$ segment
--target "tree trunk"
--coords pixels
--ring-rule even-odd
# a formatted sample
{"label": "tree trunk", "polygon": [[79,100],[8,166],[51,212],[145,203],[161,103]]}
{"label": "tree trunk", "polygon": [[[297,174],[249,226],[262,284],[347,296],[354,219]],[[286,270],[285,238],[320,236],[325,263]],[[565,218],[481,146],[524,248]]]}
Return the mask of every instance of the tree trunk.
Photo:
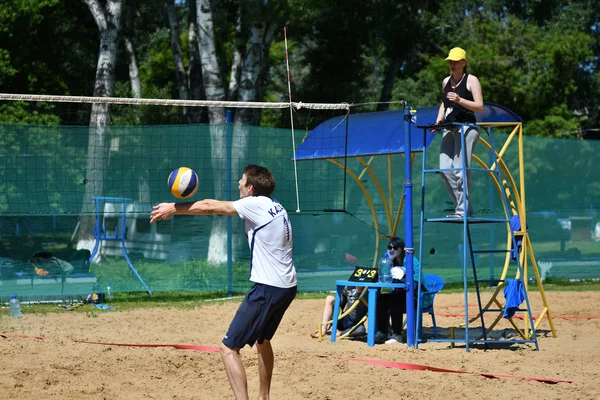
{"label": "tree trunk", "polygon": [[[165,0],[170,31],[171,44],[171,48],[173,55],[175,67],[175,81],[178,91],[179,99],[186,100],[190,97],[189,96],[187,81],[180,39],[180,30],[177,11],[173,0]],[[188,122],[188,115],[189,111],[187,107],[183,107],[183,116],[185,121]]]}
{"label": "tree trunk", "polygon": [[[197,17],[199,32],[199,47],[202,69],[202,73],[205,92],[208,100],[225,101],[224,81],[220,70],[214,35],[212,10],[210,0],[196,0],[197,8]],[[211,125],[210,134],[211,138],[212,158],[211,162],[213,173],[214,196],[223,199],[225,195],[226,160],[225,121],[225,109],[220,107],[210,107],[208,111],[209,121]],[[209,263],[221,263],[226,261],[226,240],[227,236],[225,218],[214,217],[211,232],[207,259]]]}
{"label": "tree trunk", "polygon": [[122,33],[126,53],[128,58],[129,74],[130,83],[131,87],[132,97],[137,98],[141,98],[141,84],[138,65],[134,47],[131,39],[133,35],[133,15],[136,5],[135,0],[128,0],[125,6],[125,15],[123,24]]}
{"label": "tree trunk", "polygon": [[[255,22],[252,26],[248,48],[241,75],[238,100],[241,101],[261,101],[264,90],[264,79],[268,66],[269,54],[269,50],[273,41],[274,26],[265,22]],[[258,125],[260,122],[261,109],[257,109],[243,108],[236,111],[234,122],[237,124]],[[237,138],[234,138],[234,142],[237,142]]]}
{"label": "tree trunk", "polygon": [[389,109],[389,103],[392,97],[392,91],[394,86],[398,71],[402,65],[402,59],[398,57],[394,58],[386,70],[383,85],[379,102],[377,106],[377,111],[385,111]]}
{"label": "tree trunk", "polygon": [[236,23],[236,31],[234,40],[234,44],[228,91],[227,97],[229,101],[237,98],[238,94],[239,82],[242,65],[242,55],[245,48],[245,42],[242,31],[242,15],[243,9],[240,2],[238,9],[238,17]]}
{"label": "tree trunk", "polygon": [[139,74],[139,70],[134,48],[132,43],[129,37],[124,37],[124,41],[126,52],[128,57],[129,71],[129,75],[131,87],[132,97],[135,98],[141,98],[141,83]]}
{"label": "tree trunk", "polygon": [[[258,86],[260,82],[261,70],[267,66],[268,52],[272,39],[272,34],[270,33],[266,23],[256,23],[252,25],[248,50],[243,65],[243,69],[241,73],[238,101],[246,102],[259,101],[262,99],[257,98]],[[248,137],[249,131],[248,127],[243,125],[256,125],[260,120],[260,109],[239,108],[235,110],[232,145],[232,182],[236,182],[239,177],[240,172],[246,164],[247,160]]]}
{"label": "tree trunk", "polygon": [[[268,74],[270,66],[269,61],[269,54],[277,26],[277,25],[272,23],[268,23],[267,28],[265,32],[263,43],[264,43],[264,49],[263,57],[261,61],[260,71],[258,80],[256,86],[256,101],[263,101],[266,88],[266,82],[268,79]],[[257,119],[255,121],[256,125],[260,124],[260,119],[261,115],[259,114]]]}
{"label": "tree trunk", "polygon": [[[225,97],[224,81],[219,67],[220,63],[217,55],[213,23],[213,15],[210,0],[196,0],[197,8],[197,17],[199,33],[199,48],[202,70],[202,74],[205,93],[208,100],[223,101]],[[209,110],[209,123],[213,125],[223,124],[225,121],[225,109],[221,107],[211,107]]]}
{"label": "tree trunk", "polygon": [[[131,94],[133,98],[142,98],[141,87],[141,83],[138,64],[136,54],[132,40],[133,35],[134,13],[136,6],[136,0],[128,0],[125,5],[124,18],[122,30],[123,41],[128,59],[129,73],[129,77],[131,88]],[[149,182],[150,180],[150,171],[147,163],[142,162],[139,167],[138,172],[138,201],[141,202],[149,203],[151,198]],[[139,126],[141,119],[141,110],[138,106],[135,110],[135,121]],[[143,159],[140,148],[140,154],[138,155],[139,159]]]}
{"label": "tree trunk", "polygon": [[[263,92],[260,86],[263,85],[264,76],[268,67],[268,53],[273,39],[274,29],[273,25],[263,22],[256,22],[252,25],[250,39],[241,74],[238,100],[246,102],[255,101],[261,101]],[[236,111],[234,123],[239,124],[259,125],[260,121],[260,109],[240,109]],[[237,138],[234,138],[234,142],[237,143]]]}
{"label": "tree trunk", "polygon": [[[104,196],[104,182],[109,144],[108,129],[110,118],[110,112],[108,104],[93,103],[90,122],[86,176],[88,183],[86,187],[80,222],[79,235],[77,249],[86,248],[91,250],[94,244],[93,235],[93,229],[95,222],[93,196]],[[99,29],[100,44],[93,97],[110,97],[114,95],[115,77],[115,69],[117,57],[117,45],[120,27],[122,4],[121,0],[108,0],[105,8],[96,0],[84,0],[93,16]]]}
{"label": "tree trunk", "polygon": [[[195,1],[188,1],[188,24],[189,22],[188,33],[189,62],[187,74],[189,93],[189,99],[204,99],[205,95],[202,82],[202,71],[199,48],[199,38],[197,18],[197,9]],[[188,115],[189,119],[188,123],[194,124],[203,122],[207,122],[207,113],[201,108],[196,107],[189,110]]]}

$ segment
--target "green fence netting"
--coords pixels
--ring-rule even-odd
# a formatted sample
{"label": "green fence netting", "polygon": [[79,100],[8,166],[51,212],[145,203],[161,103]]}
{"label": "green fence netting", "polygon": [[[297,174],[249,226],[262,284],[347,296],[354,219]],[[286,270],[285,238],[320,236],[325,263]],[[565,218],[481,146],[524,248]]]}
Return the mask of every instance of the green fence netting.
{"label": "green fence netting", "polygon": [[[324,160],[293,162],[293,151],[307,132],[298,130],[293,145],[291,130],[260,127],[192,125],[105,128],[102,137],[105,142],[96,160],[90,161],[90,127],[0,125],[0,299],[16,294],[22,297],[77,297],[106,286],[110,282],[113,291],[240,291],[248,288],[248,249],[240,218],[231,218],[232,260],[214,264],[207,263],[211,232],[218,228],[227,233],[227,218],[219,216],[198,217],[180,216],[151,225],[148,218],[153,204],[174,200],[167,187],[166,180],[172,169],[184,165],[196,170],[201,184],[194,198],[237,199],[237,182],[246,163],[261,164],[273,170],[278,185],[274,194],[288,210],[294,231],[294,256],[301,291],[334,290],[334,280],[348,277],[356,264],[373,265],[376,242],[386,243],[380,235],[392,233],[378,191],[392,189],[394,206],[400,203],[405,178],[403,155],[377,156],[369,163],[379,182],[366,173],[356,176],[372,198],[370,204],[356,181],[341,167],[360,171],[364,166],[356,158],[338,159],[340,165]],[[600,173],[595,162],[600,151],[600,142],[578,140],[524,137],[526,200],[529,233],[537,261],[545,278],[600,279]],[[448,283],[462,280],[462,237],[459,225],[440,224],[426,227],[423,233],[423,254],[416,254],[426,271],[440,274]],[[476,215],[502,215],[501,197],[486,174],[473,174],[472,197]],[[83,263],[78,249],[85,240],[93,246],[96,216],[104,232],[120,235],[123,212],[125,225],[125,248],[139,278],[126,262],[121,240],[100,241],[96,262]],[[425,176],[425,212],[433,216],[446,214],[451,207],[438,175]],[[481,224],[472,226],[473,245],[478,249],[507,247],[507,226]],[[419,231],[422,179],[422,154],[418,152],[413,163],[415,248],[420,248]],[[476,255],[479,279],[497,279],[504,265],[504,255]],[[34,256],[42,252],[75,265],[68,273],[35,262]],[[519,177],[517,147],[512,146],[503,158],[518,181]],[[439,142],[435,141],[427,153],[426,166],[437,169]],[[93,197],[127,199],[125,211],[121,203],[101,200],[97,214]],[[506,132],[493,132],[497,147],[506,140]],[[400,216],[396,233],[404,237],[404,216]],[[474,152],[484,160],[490,160],[483,145]],[[389,162],[392,166],[391,185],[387,185]],[[378,224],[377,232],[371,205]]]}

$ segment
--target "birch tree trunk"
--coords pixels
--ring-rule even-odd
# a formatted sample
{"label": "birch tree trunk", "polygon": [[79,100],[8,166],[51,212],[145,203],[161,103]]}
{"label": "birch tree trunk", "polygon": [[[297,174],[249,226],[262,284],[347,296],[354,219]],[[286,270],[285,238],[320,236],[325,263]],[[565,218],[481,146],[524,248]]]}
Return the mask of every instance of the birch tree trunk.
{"label": "birch tree trunk", "polygon": [[[268,54],[273,39],[274,31],[274,26],[266,22],[255,22],[252,26],[248,49],[243,64],[240,81],[238,101],[261,101],[263,91],[260,86],[264,84],[264,76],[268,67]],[[236,111],[234,123],[239,124],[250,124],[257,125],[260,121],[260,109],[240,109]]]}
{"label": "birch tree trunk", "polygon": [[[87,182],[80,221],[79,234],[77,248],[86,248],[91,250],[94,244],[93,235],[93,229],[95,221],[94,214],[94,202],[91,197],[104,195],[104,182],[109,142],[108,133],[108,127],[110,119],[109,106],[105,104],[93,103],[92,108],[90,122],[87,167]],[[109,97],[114,95],[115,75],[115,69],[117,57],[117,45],[121,20],[122,0],[108,0],[104,7],[96,0],[84,0],[93,16],[98,27],[100,40],[94,90],[93,97]]]}
{"label": "birch tree trunk", "polygon": [[[202,81],[202,71],[199,48],[199,36],[197,18],[197,12],[196,1],[188,1],[188,43],[189,53],[187,77],[188,81],[189,95],[189,99],[204,99],[205,97]],[[207,114],[200,108],[193,108],[188,113],[189,119],[189,123],[195,124],[207,121]]]}
{"label": "birch tree trunk", "polygon": [[242,32],[242,15],[243,9],[241,3],[238,7],[238,16],[236,22],[236,26],[233,52],[228,91],[227,96],[228,100],[235,100],[238,94],[239,82],[242,66],[242,54],[245,48],[245,41]]}
{"label": "birch tree trunk", "polygon": [[[135,0],[128,0],[125,6],[124,19],[122,31],[122,35],[126,54],[127,54],[130,85],[131,87],[131,96],[134,98],[141,98],[142,94],[141,83],[138,64],[135,49],[132,41],[133,33],[134,13],[136,5]],[[151,198],[149,185],[150,177],[150,172],[147,163],[143,162],[144,158],[141,153],[139,159],[142,160],[138,167],[138,201],[142,202],[149,203]],[[141,108],[135,107],[135,123],[139,125],[141,120]],[[137,149],[142,152],[144,149]]]}
{"label": "birch tree trunk", "polygon": [[[259,22],[251,25],[250,36],[248,43],[248,50],[245,54],[243,62],[238,93],[237,101],[262,101],[263,92],[261,88],[268,65],[268,53],[274,36],[274,25],[267,23]],[[234,116],[232,147],[232,182],[237,182],[240,173],[249,161],[247,156],[249,136],[251,131],[250,125],[259,125],[261,114],[261,109],[236,109]],[[233,225],[236,230],[240,227],[241,223],[238,219]],[[234,242],[235,247],[243,245],[243,240]]]}
{"label": "birch tree trunk", "polygon": [[[121,35],[123,38],[125,49],[128,59],[129,75],[132,97],[137,98],[141,98],[141,83],[139,73],[139,69],[136,55],[132,40],[133,35],[134,13],[136,6],[136,0],[128,0],[124,6],[124,17],[123,26],[121,30]],[[136,112],[136,119],[139,123],[139,112]]]}
{"label": "birch tree trunk", "polygon": [[[199,34],[199,48],[201,63],[204,88],[207,100],[224,101],[225,97],[224,81],[221,71],[219,67],[220,63],[216,49],[213,21],[213,13],[210,0],[196,0],[197,8],[197,18]],[[221,107],[209,107],[209,123],[213,125],[223,124],[225,121],[225,109]]]}
{"label": "birch tree trunk", "polygon": [[[165,3],[167,11],[170,33],[170,38],[171,48],[173,55],[175,67],[175,79],[179,97],[179,99],[185,100],[189,99],[189,94],[181,44],[180,39],[180,30],[177,11],[173,0],[166,0]],[[188,122],[188,107],[183,107],[183,116],[185,121]]]}
{"label": "birch tree trunk", "polygon": [[[268,53],[273,37],[273,28],[266,23],[261,22],[252,24],[250,39],[248,45],[248,49],[243,64],[243,68],[241,72],[238,101],[249,102],[262,100],[258,96],[261,79],[263,72],[267,67]],[[234,120],[232,147],[232,182],[236,182],[239,176],[236,177],[246,164],[247,160],[248,139],[249,131],[248,125],[257,125],[260,121],[260,109],[247,109],[236,109]]]}
{"label": "birch tree trunk", "polygon": [[134,47],[132,42],[129,36],[125,36],[124,41],[126,52],[128,57],[129,75],[130,82],[132,95],[133,98],[141,98],[141,83],[139,73],[139,69],[136,56]]}
{"label": "birch tree trunk", "polygon": [[[213,23],[213,13],[210,0],[196,0],[197,8],[197,18],[199,33],[199,49],[201,61],[203,82],[207,100],[225,101],[225,89],[216,48]],[[212,162],[214,193],[216,198],[224,198],[225,194],[226,172],[225,108],[211,106],[208,110],[209,122],[211,126],[210,130],[212,153]],[[226,242],[227,236],[225,218],[219,217],[214,217],[209,240],[209,246],[207,258],[208,262],[214,264],[226,262]]]}

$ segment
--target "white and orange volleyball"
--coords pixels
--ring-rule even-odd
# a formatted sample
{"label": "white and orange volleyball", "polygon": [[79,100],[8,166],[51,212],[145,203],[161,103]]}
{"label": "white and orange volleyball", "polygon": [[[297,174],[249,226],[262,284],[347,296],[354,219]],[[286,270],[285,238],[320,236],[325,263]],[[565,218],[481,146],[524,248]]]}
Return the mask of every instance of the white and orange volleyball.
{"label": "white and orange volleyball", "polygon": [[198,186],[198,176],[193,170],[187,167],[179,167],[171,172],[168,178],[168,187],[174,197],[183,199],[191,197],[197,192]]}

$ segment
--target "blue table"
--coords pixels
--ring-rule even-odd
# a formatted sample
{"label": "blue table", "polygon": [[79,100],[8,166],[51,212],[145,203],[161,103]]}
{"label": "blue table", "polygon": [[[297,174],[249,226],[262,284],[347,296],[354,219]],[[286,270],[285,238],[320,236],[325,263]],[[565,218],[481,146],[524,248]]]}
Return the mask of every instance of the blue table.
{"label": "blue table", "polygon": [[333,313],[331,341],[332,343],[336,341],[337,324],[340,311],[341,294],[345,286],[363,287],[368,290],[368,313],[367,342],[368,346],[373,347],[375,343],[376,321],[376,309],[377,293],[380,288],[396,288],[407,289],[407,283],[383,283],[361,282],[357,282],[345,280],[336,280],[336,295]]}

